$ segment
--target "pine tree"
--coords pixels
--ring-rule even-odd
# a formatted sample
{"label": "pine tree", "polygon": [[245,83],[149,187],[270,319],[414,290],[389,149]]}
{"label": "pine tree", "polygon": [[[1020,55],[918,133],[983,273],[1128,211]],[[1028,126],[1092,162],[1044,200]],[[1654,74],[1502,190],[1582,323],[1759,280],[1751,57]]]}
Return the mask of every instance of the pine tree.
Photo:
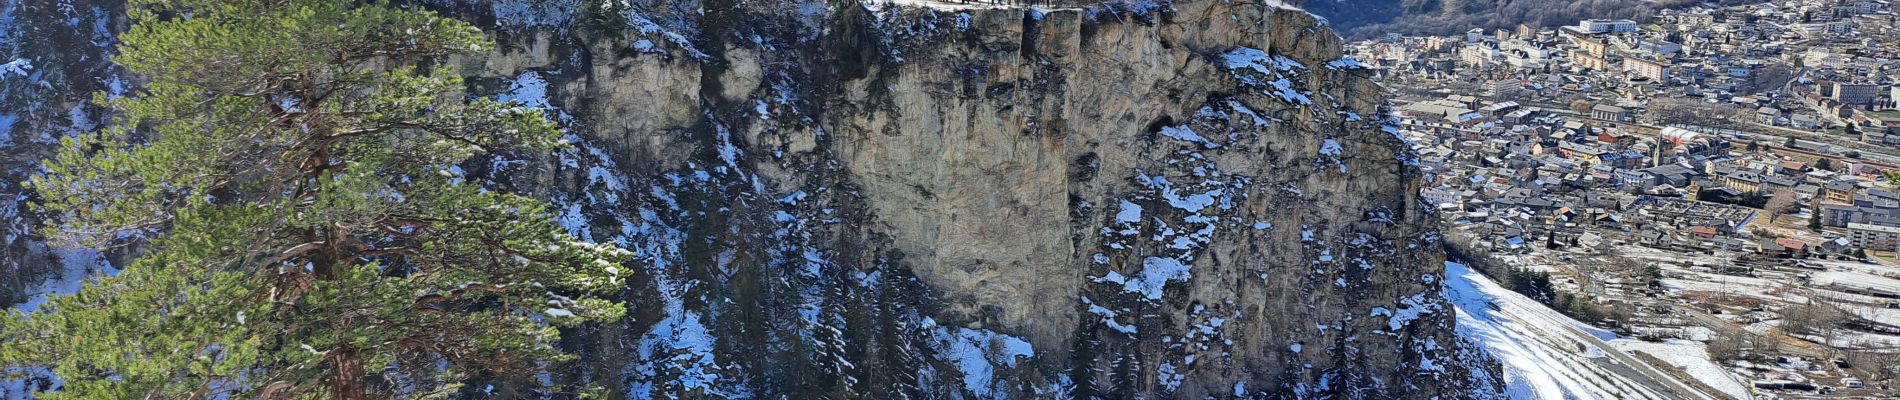
{"label": "pine tree", "polygon": [[1810,212],[1810,218],[1808,222],[1808,228],[1816,232],[1819,232],[1823,230],[1823,221],[1821,215],[1822,211],[1818,201],[1818,200],[1812,204]]}
{"label": "pine tree", "polygon": [[[458,380],[474,375],[528,377],[570,357],[552,346],[560,326],[619,318],[625,306],[605,298],[621,287],[620,268],[632,254],[616,247],[583,243],[553,222],[547,204],[463,182],[456,165],[481,152],[546,152],[564,144],[557,129],[537,111],[487,99],[469,99],[454,72],[431,66],[444,58],[481,52],[490,46],[479,31],[461,22],[375,0],[132,0],[128,12],[135,25],[122,37],[116,62],[148,83],[134,96],[96,99],[121,115],[107,129],[66,139],[32,186],[43,198],[42,210],[61,217],[46,233],[57,240],[98,247],[131,237],[145,238],[144,254],[116,275],[90,282],[73,295],[53,297],[37,314],[0,316],[0,364],[49,366],[67,385],[43,398],[304,398],[429,397],[452,392]],[[389,381],[421,383],[400,390]]]}

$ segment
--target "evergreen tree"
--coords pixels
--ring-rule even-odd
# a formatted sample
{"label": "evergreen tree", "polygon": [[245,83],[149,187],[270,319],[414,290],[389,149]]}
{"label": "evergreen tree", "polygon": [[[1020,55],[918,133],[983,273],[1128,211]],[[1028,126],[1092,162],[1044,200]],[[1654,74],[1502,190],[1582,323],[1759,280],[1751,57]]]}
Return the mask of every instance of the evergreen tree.
{"label": "evergreen tree", "polygon": [[116,275],[91,281],[74,295],[54,297],[37,314],[0,316],[0,365],[47,365],[67,384],[42,398],[301,398],[432,397],[450,393],[469,375],[529,377],[568,357],[553,346],[560,326],[619,318],[625,307],[607,298],[620,288],[620,267],[632,254],[618,248],[581,242],[557,224],[545,203],[464,183],[456,165],[481,152],[546,152],[563,144],[560,133],[541,113],[512,104],[467,97],[455,72],[431,66],[443,58],[482,52],[490,44],[468,24],[374,0],[131,0],[128,13],[135,25],[122,37],[116,62],[148,82],[142,92],[118,99],[97,98],[120,116],[104,130],[69,138],[31,186],[43,196],[42,210],[61,217],[47,232],[54,239],[96,247],[133,237],[145,238],[145,253]]}
{"label": "evergreen tree", "polygon": [[1810,218],[1808,222],[1808,228],[1814,231],[1819,232],[1823,230],[1823,224],[1821,216],[1821,209],[1817,200],[1810,209]]}

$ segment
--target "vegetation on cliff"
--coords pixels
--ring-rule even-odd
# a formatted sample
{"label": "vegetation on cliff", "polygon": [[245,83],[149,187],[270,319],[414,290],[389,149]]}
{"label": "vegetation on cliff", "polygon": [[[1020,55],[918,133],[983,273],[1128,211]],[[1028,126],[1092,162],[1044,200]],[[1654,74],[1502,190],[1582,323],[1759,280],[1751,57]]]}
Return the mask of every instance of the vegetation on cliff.
{"label": "vegetation on cliff", "polygon": [[44,198],[38,205],[59,218],[46,232],[59,240],[96,247],[143,241],[145,254],[114,275],[89,283],[75,295],[54,297],[36,313],[0,318],[0,366],[47,366],[65,385],[44,398],[366,397],[374,392],[449,393],[462,378],[479,374],[532,375],[565,356],[552,345],[558,326],[619,318],[625,307],[605,298],[622,286],[619,269],[631,252],[579,241],[552,220],[544,202],[463,183],[458,163],[482,152],[545,151],[564,145],[559,131],[538,112],[515,104],[466,97],[461,80],[431,64],[440,58],[486,51],[490,43],[470,25],[379,1],[283,0],[134,0],[129,13],[136,26],[122,37],[116,62],[145,81],[144,90],[122,97],[97,97],[120,117],[101,130],[68,138],[31,186]]}

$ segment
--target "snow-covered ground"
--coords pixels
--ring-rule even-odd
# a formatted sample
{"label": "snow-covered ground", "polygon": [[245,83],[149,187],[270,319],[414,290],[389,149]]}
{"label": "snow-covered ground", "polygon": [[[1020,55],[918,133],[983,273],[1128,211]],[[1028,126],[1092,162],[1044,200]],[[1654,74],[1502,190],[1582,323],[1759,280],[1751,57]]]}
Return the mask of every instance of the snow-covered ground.
{"label": "snow-covered ground", "polygon": [[1814,273],[1812,278],[1813,284],[1825,286],[1832,286],[1842,289],[1875,290],[1893,293],[1900,293],[1900,280],[1883,275],[1876,268],[1860,264],[1832,262],[1818,263],[1819,264],[1828,267],[1828,271]]}
{"label": "snow-covered ground", "polygon": [[1722,394],[1733,398],[1744,399],[1749,397],[1748,387],[1721,366],[1712,360],[1704,345],[1698,342],[1682,340],[1672,340],[1662,343],[1648,342],[1631,339],[1616,339],[1610,343],[1620,351],[1631,352],[1639,352],[1653,356],[1678,368],[1701,383],[1717,390]]}
{"label": "snow-covered ground", "polygon": [[[1483,346],[1502,362],[1509,395],[1515,399],[1650,399],[1719,398],[1697,392],[1666,374],[1615,349],[1605,340],[1623,340],[1613,333],[1587,325],[1562,315],[1529,298],[1504,288],[1479,273],[1459,264],[1446,263],[1446,296],[1456,307],[1459,333]],[[1703,352],[1699,363],[1689,360],[1687,351],[1667,351],[1668,357],[1657,355],[1661,359],[1693,364],[1697,370],[1714,365]],[[1726,398],[1729,387],[1710,385],[1722,389]]]}
{"label": "snow-covered ground", "polygon": [[1791,303],[1798,303],[1806,301],[1806,297],[1802,295],[1793,281],[1717,274],[1697,271],[1688,271],[1676,270],[1673,276],[1663,279],[1664,286],[1672,293],[1691,292],[1699,292],[1713,295],[1746,297],[1768,302]]}

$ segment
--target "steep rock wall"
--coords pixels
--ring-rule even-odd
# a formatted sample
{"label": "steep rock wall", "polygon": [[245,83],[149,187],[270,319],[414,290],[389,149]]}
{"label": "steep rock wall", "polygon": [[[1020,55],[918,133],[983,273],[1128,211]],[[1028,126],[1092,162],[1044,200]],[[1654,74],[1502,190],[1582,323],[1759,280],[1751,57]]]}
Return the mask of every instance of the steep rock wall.
{"label": "steep rock wall", "polygon": [[[713,174],[696,195],[722,197],[674,212],[720,215],[682,219],[685,231],[721,230],[703,262],[688,253],[655,272],[701,288],[708,305],[686,300],[679,311],[756,334],[708,329],[714,347],[774,354],[784,341],[800,348],[761,360],[715,350],[711,393],[881,392],[865,380],[926,392],[1016,396],[1067,390],[1126,396],[1144,393],[1186,397],[1243,393],[1277,396],[1439,394],[1480,382],[1464,373],[1450,315],[1436,294],[1439,259],[1429,217],[1419,213],[1402,144],[1379,125],[1381,92],[1340,55],[1338,38],[1311,15],[1273,3],[1197,1],[1046,10],[834,5],[820,14],[799,3],[780,10],[741,8],[668,24],[634,10],[634,25],[659,27],[638,35],[587,38],[580,76],[562,85],[560,107],[593,133],[588,139],[628,177]],[[523,67],[566,72],[574,68],[489,59],[481,64],[493,76],[518,76]],[[844,370],[838,381],[791,379],[805,366]],[[559,60],[528,45],[504,59]],[[729,31],[708,32],[707,20],[746,21]],[[840,283],[866,291],[844,298],[824,293]],[[836,360],[812,353],[839,339]],[[800,331],[835,328],[837,339]],[[895,362],[865,356],[902,352]],[[627,333],[655,330],[636,320]]]}

